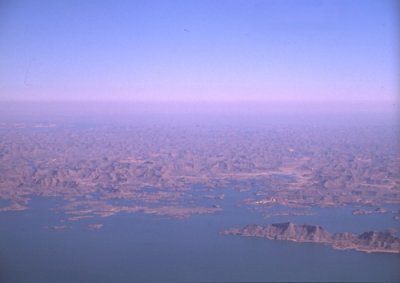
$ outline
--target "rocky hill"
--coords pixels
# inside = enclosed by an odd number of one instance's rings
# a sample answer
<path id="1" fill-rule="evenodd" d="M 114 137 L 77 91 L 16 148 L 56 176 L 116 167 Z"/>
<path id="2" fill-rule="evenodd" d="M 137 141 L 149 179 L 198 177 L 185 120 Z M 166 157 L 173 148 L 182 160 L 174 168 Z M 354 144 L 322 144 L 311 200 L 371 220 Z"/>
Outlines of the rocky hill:
<path id="1" fill-rule="evenodd" d="M 393 232 L 389 231 L 382 232 L 372 231 L 367 232 L 357 235 L 348 232 L 336 233 L 330 233 L 318 225 L 313 225 L 305 224 L 299 225 L 289 222 L 277 223 L 265 226 L 263 226 L 252 224 L 240 229 L 233 229 L 225 230 L 222 234 L 229 235 L 235 235 L 251 237 L 260 237 L 275 240 L 285 240 L 299 242 L 303 242 L 320 243 L 329 245 L 336 249 L 348 249 L 371 253 L 375 252 L 396 253 L 400 253 L 400 238 L 395 236 Z"/>
<path id="2" fill-rule="evenodd" d="M 136 212 L 153 213 L 176 217 L 187 217 L 193 214 L 217 212 L 218 199 L 214 197 L 234 188 L 240 192 L 253 191 L 242 201 L 252 209 L 268 215 L 270 206 L 280 205 L 290 208 L 306 208 L 311 206 L 334 207 L 357 204 L 378 207 L 389 204 L 400 204 L 400 162 L 397 143 L 391 127 L 342 127 L 286 126 L 245 123 L 239 127 L 235 124 L 198 124 L 176 125 L 154 123 L 110 125 L 106 124 L 86 125 L 64 123 L 56 124 L 0 123 L 0 212 L 30 209 L 30 199 L 36 197 L 55 197 L 64 199 L 67 203 L 62 209 L 75 220 L 99 215 L 106 216 L 121 212 Z M 214 203 L 204 206 L 202 200 L 213 194 Z M 200 193 L 193 194 L 192 188 L 199 185 L 205 189 Z M 125 200 L 124 205 L 117 204 L 114 200 Z"/>

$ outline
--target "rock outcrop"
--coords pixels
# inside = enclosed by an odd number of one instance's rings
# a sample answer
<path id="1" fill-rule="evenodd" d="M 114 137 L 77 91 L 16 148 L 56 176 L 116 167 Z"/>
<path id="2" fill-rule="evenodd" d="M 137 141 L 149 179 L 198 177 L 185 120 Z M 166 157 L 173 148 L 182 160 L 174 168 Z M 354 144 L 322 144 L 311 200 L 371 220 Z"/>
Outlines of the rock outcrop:
<path id="1" fill-rule="evenodd" d="M 311 225 L 305 224 L 299 225 L 289 222 L 277 223 L 266 226 L 262 226 L 253 224 L 247 226 L 241 229 L 233 229 L 225 230 L 222 234 L 229 235 L 237 235 L 251 237 L 260 237 L 275 240 L 285 240 L 299 242 L 307 242 L 325 244 L 329 245 L 336 249 L 348 249 L 371 253 L 375 252 L 396 253 L 400 253 L 400 238 L 395 236 L 393 232 L 389 231 L 382 232 L 372 231 L 367 232 L 357 235 L 348 232 L 336 233 L 330 233 L 318 225 Z"/>

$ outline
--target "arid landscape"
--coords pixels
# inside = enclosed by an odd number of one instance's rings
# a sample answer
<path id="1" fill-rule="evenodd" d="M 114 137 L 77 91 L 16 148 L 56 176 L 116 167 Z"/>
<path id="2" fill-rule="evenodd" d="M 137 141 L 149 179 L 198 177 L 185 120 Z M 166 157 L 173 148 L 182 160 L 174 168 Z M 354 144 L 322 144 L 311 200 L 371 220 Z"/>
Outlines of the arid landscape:
<path id="1" fill-rule="evenodd" d="M 199 125 L 192 127 L 181 125 L 106 125 L 46 124 L 2 123 L 1 127 L 0 162 L 0 198 L 3 204 L 0 211 L 14 211 L 30 209 L 30 199 L 37 197 L 50 197 L 62 199 L 63 203 L 52 209 L 64 213 L 66 222 L 53 228 L 60 229 L 70 227 L 65 223 L 96 217 L 106 217 L 119 213 L 134 213 L 139 212 L 177 218 L 186 218 L 196 214 L 218 213 L 224 209 L 222 201 L 229 190 L 234 190 L 244 196 L 237 204 L 256 211 L 265 217 L 281 215 L 307 215 L 309 207 L 340 207 L 348 205 L 360 205 L 371 207 L 370 211 L 359 209 L 353 211 L 354 216 L 370 213 L 390 213 L 394 219 L 398 219 L 398 210 L 386 210 L 380 206 L 400 204 L 400 163 L 397 140 L 389 127 L 358 126 L 338 127 L 309 126 L 245 125 Z M 95 222 L 89 229 L 100 229 L 103 224 Z M 270 209 L 278 206 L 287 207 L 282 211 L 277 212 Z"/>
<path id="2" fill-rule="evenodd" d="M 331 246 L 335 249 L 342 250 L 353 250 L 371 253 L 400 253 L 400 238 L 396 237 L 394 232 L 390 230 L 383 232 L 370 231 L 357 235 L 345 232 L 331 234 L 319 225 L 313 225 L 305 224 L 299 225 L 289 222 L 284 223 L 275 223 L 265 227 L 257 225 L 249 225 L 241 229 L 235 229 L 225 230 L 222 234 L 229 235 L 235 235 L 251 237 L 260 237 L 272 240 L 284 240 L 302 243 L 314 243 L 323 244 Z"/>
<path id="3" fill-rule="evenodd" d="M 102 0 L 25 0 L 0 2 L 0 283 L 42 283 L 287 282 L 400 282 L 400 145 L 399 70 L 400 0 L 335 1 L 321 0 L 120 0 L 116 1 Z"/>

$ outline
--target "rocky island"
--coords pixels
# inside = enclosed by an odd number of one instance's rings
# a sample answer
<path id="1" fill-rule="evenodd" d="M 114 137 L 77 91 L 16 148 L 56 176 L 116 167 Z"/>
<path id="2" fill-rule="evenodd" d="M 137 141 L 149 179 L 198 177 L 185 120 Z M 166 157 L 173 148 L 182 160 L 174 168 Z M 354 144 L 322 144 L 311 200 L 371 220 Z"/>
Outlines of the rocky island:
<path id="1" fill-rule="evenodd" d="M 393 231 L 378 232 L 376 231 L 369 231 L 358 235 L 346 232 L 338 233 L 330 233 L 320 226 L 305 224 L 299 225 L 289 222 L 277 223 L 265 226 L 263 226 L 252 224 L 240 229 L 229 229 L 224 231 L 223 234 L 228 235 L 236 235 L 250 237 L 260 237 L 272 240 L 284 240 L 305 243 L 316 243 L 328 245 L 335 249 L 344 250 L 353 250 L 370 253 L 400 253 L 400 238 L 395 236 Z"/>

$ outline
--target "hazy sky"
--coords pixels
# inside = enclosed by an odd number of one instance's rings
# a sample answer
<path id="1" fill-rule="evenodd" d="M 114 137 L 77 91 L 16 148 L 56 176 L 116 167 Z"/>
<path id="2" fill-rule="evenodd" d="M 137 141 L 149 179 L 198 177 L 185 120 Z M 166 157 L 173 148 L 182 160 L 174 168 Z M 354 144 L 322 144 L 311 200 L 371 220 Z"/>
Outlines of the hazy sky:
<path id="1" fill-rule="evenodd" d="M 0 1 L 0 95 L 2 100 L 32 100 L 179 101 L 310 101 L 379 101 L 396 102 L 398 63 L 399 6 L 393 1 L 250 1 L 221 0 L 143 1 L 17 1 Z"/>

